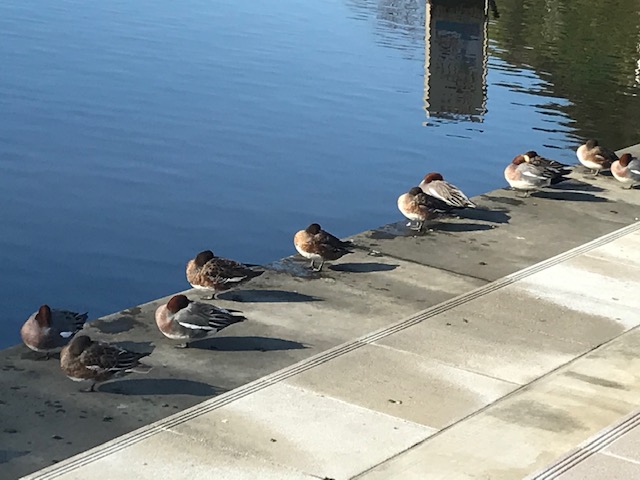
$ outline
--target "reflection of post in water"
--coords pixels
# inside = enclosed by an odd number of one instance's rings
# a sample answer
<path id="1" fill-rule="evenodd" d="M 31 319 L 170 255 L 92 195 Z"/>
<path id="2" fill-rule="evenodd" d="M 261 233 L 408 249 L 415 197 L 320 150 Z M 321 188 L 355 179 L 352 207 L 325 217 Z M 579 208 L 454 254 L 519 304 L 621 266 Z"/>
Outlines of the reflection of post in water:
<path id="1" fill-rule="evenodd" d="M 424 106 L 427 117 L 434 117 L 476 121 L 481 122 L 486 111 L 486 93 L 487 49 L 488 37 L 487 33 L 489 4 L 493 4 L 493 9 L 497 10 L 494 0 L 426 0 L 425 46 Z"/>

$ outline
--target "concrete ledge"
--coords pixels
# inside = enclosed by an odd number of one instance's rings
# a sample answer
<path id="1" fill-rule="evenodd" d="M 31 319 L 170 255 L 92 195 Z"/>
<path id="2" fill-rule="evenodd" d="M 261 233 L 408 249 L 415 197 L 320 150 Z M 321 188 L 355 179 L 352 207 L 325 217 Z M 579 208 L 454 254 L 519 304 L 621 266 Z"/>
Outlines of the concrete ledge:
<path id="1" fill-rule="evenodd" d="M 420 363 L 431 358 L 430 343 L 425 336 L 451 317 L 446 316 L 473 303 L 468 321 L 472 329 L 480 312 L 497 304 L 491 296 L 506 291 L 528 291 L 530 308 L 535 301 L 536 277 L 557 275 L 556 271 L 587 256 L 594 260 L 604 258 L 616 242 L 630 243 L 629 238 L 640 238 L 640 222 L 428 309 L 405 320 L 363 336 L 160 421 L 28 477 L 32 479 L 67 478 L 109 478 L 135 468 L 137 478 L 157 478 L 184 466 L 189 457 L 197 467 L 189 469 L 190 478 L 209 478 L 213 467 L 224 478 L 250 478 L 259 468 L 274 476 L 281 469 L 283 478 L 370 478 L 474 478 L 482 472 L 492 478 L 521 478 L 537 464 L 553 459 L 553 455 L 634 408 L 634 399 L 640 391 L 640 382 L 635 363 L 626 369 L 620 364 L 640 341 L 637 326 L 619 322 L 619 330 L 594 331 L 586 325 L 580 335 L 594 338 L 577 342 L 573 351 L 546 365 L 534 378 L 510 381 L 477 369 L 460 368 L 460 359 L 444 357 L 426 368 Z M 513 337 L 527 333 L 537 352 L 549 348 L 549 339 L 574 337 L 560 325 L 540 337 L 531 333 L 548 327 L 514 326 L 485 354 L 502 357 L 496 346 L 508 344 Z M 411 345 L 398 345 L 387 351 L 384 344 L 402 336 L 415 340 L 423 348 L 413 353 Z M 393 383 L 417 366 L 417 370 L 404 391 Z M 557 303 L 555 312 L 567 317 L 577 310 Z M 620 304 L 619 309 L 634 308 L 640 307 L 640 299 L 633 298 Z M 245 460 L 220 467 L 225 457 L 239 455 Z M 612 277 L 603 277 L 595 287 L 609 296 L 606 286 Z M 377 373 L 364 378 L 357 370 L 363 364 Z M 211 453 L 205 458 L 195 459 L 200 443 Z M 574 283 L 585 286 L 593 279 L 582 274 Z M 470 358 L 486 350 L 482 348 L 468 351 Z M 447 347 L 454 354 L 458 349 L 456 344 Z M 610 373 L 622 369 L 626 373 L 614 376 Z M 413 395 L 419 397 L 417 402 L 406 401 Z M 370 354 L 378 349 L 380 361 Z M 628 286 L 635 291 L 639 281 Z"/>

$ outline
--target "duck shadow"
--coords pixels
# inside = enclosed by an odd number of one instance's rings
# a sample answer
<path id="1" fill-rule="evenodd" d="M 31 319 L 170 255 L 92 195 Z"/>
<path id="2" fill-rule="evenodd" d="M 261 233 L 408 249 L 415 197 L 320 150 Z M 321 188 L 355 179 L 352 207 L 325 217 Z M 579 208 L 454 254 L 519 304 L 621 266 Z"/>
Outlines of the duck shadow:
<path id="1" fill-rule="evenodd" d="M 10 450 L 0 449 L 0 464 L 8 462 L 16 458 L 22 457 L 22 456 L 30 454 L 32 452 L 28 451 Z"/>
<path id="2" fill-rule="evenodd" d="M 387 264 L 376 262 L 370 262 L 358 263 L 353 262 L 349 263 L 343 263 L 331 266 L 328 268 L 334 271 L 354 273 L 365 273 L 385 271 L 390 271 L 395 269 L 400 265 L 394 264 Z"/>
<path id="3" fill-rule="evenodd" d="M 151 342 L 118 341 L 120 342 L 113 342 L 112 345 L 134 352 L 139 353 L 144 353 L 150 355 L 155 349 L 155 345 Z"/>
<path id="4" fill-rule="evenodd" d="M 42 361 L 45 362 L 51 360 L 60 360 L 60 351 L 52 352 L 48 353 L 48 355 L 44 353 L 36 352 L 32 350 L 28 349 L 28 351 L 23 352 L 18 356 L 22 360 L 36 361 L 38 362 Z"/>
<path id="5" fill-rule="evenodd" d="M 429 228 L 435 231 L 448 232 L 464 232 L 481 231 L 492 230 L 494 227 L 490 225 L 477 223 L 461 222 L 439 222 L 429 226 Z"/>
<path id="6" fill-rule="evenodd" d="M 583 193 L 570 191 L 558 190 L 552 191 L 551 190 L 545 191 L 540 191 L 532 193 L 529 197 L 541 198 L 553 200 L 558 200 L 580 202 L 597 202 L 601 203 L 610 201 L 608 199 L 587 193 Z"/>
<path id="7" fill-rule="evenodd" d="M 465 219 L 483 221 L 491 223 L 504 224 L 508 223 L 511 217 L 504 209 L 491 209 L 480 207 L 473 209 L 466 209 L 460 212 L 458 216 Z"/>
<path id="8" fill-rule="evenodd" d="M 155 379 L 136 379 L 132 379 L 110 382 L 101 385 L 95 389 L 100 392 L 122 395 L 186 395 L 206 397 L 214 396 L 224 392 L 221 388 L 215 387 L 205 383 L 190 380 L 165 378 Z"/>
<path id="9" fill-rule="evenodd" d="M 305 302 L 322 301 L 321 298 L 300 293 L 282 290 L 268 289 L 261 290 L 257 289 L 244 289 L 220 293 L 216 298 L 223 300 L 241 302 L 266 303 L 288 303 Z"/>
<path id="10" fill-rule="evenodd" d="M 575 191 L 598 192 L 602 192 L 606 189 L 590 183 L 575 179 L 571 179 L 570 181 L 561 183 L 550 187 L 551 190 L 566 191 Z"/>
<path id="11" fill-rule="evenodd" d="M 97 329 L 99 332 L 107 334 L 116 334 L 125 332 L 131 330 L 137 326 L 143 326 L 145 325 L 141 322 L 128 315 L 124 315 L 114 319 L 99 319 L 91 321 L 89 325 L 93 328 Z"/>
<path id="12" fill-rule="evenodd" d="M 257 336 L 228 336 L 224 337 L 215 337 L 198 341 L 194 341 L 189 344 L 189 348 L 232 352 L 230 351 L 258 351 L 262 352 L 304 349 L 309 348 L 308 346 L 299 342 L 295 341 L 278 338 Z"/>
<path id="13" fill-rule="evenodd" d="M 512 206 L 516 206 L 524 204 L 524 200 L 515 197 L 509 196 L 497 196 L 484 194 L 479 197 L 500 204 L 504 204 Z M 510 187 L 506 187 L 502 190 L 506 192 L 515 193 Z"/>

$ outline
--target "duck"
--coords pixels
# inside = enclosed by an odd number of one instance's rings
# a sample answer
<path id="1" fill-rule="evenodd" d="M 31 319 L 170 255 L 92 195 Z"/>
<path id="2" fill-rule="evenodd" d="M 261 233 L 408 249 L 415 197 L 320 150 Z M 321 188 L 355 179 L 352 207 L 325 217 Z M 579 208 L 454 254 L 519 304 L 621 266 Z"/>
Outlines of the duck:
<path id="1" fill-rule="evenodd" d="M 68 378 L 74 381 L 91 381 L 90 387 L 80 391 L 87 392 L 94 392 L 96 384 L 127 375 L 132 372 L 146 374 L 151 370 L 151 366 L 140 363 L 140 359 L 149 355 L 151 353 L 143 353 L 133 352 L 106 342 L 94 341 L 87 335 L 76 335 L 67 345 L 62 348 L 60 355 L 60 365 L 62 370 Z"/>
<path id="2" fill-rule="evenodd" d="M 640 160 L 636 156 L 635 158 L 629 153 L 625 153 L 620 156 L 619 160 L 614 161 L 611 166 L 611 172 L 614 177 L 623 184 L 628 185 L 627 189 L 631 189 L 635 185 L 640 183 Z"/>
<path id="3" fill-rule="evenodd" d="M 476 205 L 456 186 L 444 180 L 443 176 L 437 172 L 431 172 L 426 175 L 419 186 L 424 193 L 442 201 L 451 208 L 476 208 Z"/>
<path id="4" fill-rule="evenodd" d="M 213 300 L 220 293 L 245 283 L 263 274 L 264 270 L 261 266 L 244 264 L 236 261 L 215 256 L 211 250 L 204 250 L 196 255 L 193 259 L 189 260 L 186 265 L 186 277 L 190 285 L 196 289 L 214 291 L 210 297 L 202 297 L 201 300 Z"/>
<path id="5" fill-rule="evenodd" d="M 447 211 L 450 207 L 440 199 L 427 195 L 419 186 L 412 188 L 407 192 L 399 196 L 397 200 L 397 205 L 399 210 L 405 217 L 411 221 L 408 226 L 415 222 L 414 230 L 421 231 L 427 221 L 438 217 L 439 214 Z"/>
<path id="6" fill-rule="evenodd" d="M 190 340 L 203 339 L 214 335 L 223 329 L 233 324 L 247 320 L 240 312 L 228 310 L 214 305 L 190 300 L 182 294 L 172 296 L 167 303 L 160 306 L 156 309 L 155 316 L 156 323 L 161 333 L 170 339 L 184 341 L 184 343 L 176 346 L 176 348 L 188 348 Z"/>
<path id="7" fill-rule="evenodd" d="M 41 359 L 48 359 L 51 353 L 60 349 L 70 342 L 73 337 L 83 328 L 88 316 L 87 312 L 83 313 L 79 313 L 67 310 L 53 309 L 47 304 L 44 304 L 39 307 L 38 311 L 31 314 L 22 326 L 20 330 L 20 334 L 23 342 L 28 348 L 36 352 L 45 353 L 45 356 Z"/>
<path id="8" fill-rule="evenodd" d="M 326 231 L 317 223 L 312 223 L 304 229 L 298 231 L 294 234 L 293 241 L 295 249 L 305 258 L 311 260 L 310 267 L 312 271 L 319 272 L 322 270 L 325 261 L 335 261 L 352 252 L 353 243 L 349 241 L 343 241 Z M 317 267 L 314 262 L 320 262 Z"/>
<path id="9" fill-rule="evenodd" d="M 573 169 L 571 166 L 557 161 L 540 156 L 536 151 L 530 150 L 523 154 L 522 154 L 524 158 L 526 163 L 539 167 L 549 168 L 554 169 L 558 171 L 558 173 L 563 172 L 563 175 L 569 174 Z"/>
<path id="10" fill-rule="evenodd" d="M 504 169 L 504 177 L 513 190 L 524 192 L 524 196 L 528 196 L 533 191 L 568 179 L 564 170 L 548 166 L 542 166 L 527 162 L 525 156 L 521 154 L 516 156 L 508 166 Z"/>
<path id="11" fill-rule="evenodd" d="M 605 147 L 599 145 L 598 141 L 594 139 L 589 139 L 587 142 L 579 147 L 576 152 L 577 157 L 581 164 L 590 169 L 596 177 L 601 170 L 609 169 L 614 161 L 618 160 L 618 156 L 611 150 Z"/>

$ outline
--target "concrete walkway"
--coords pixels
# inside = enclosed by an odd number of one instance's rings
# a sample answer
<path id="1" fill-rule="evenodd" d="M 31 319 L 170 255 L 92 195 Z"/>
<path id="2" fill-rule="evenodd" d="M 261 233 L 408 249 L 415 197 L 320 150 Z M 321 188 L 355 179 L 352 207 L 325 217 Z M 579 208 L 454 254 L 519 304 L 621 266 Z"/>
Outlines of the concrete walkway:
<path id="1" fill-rule="evenodd" d="M 524 200 L 503 189 L 476 198 L 481 207 L 458 220 L 446 221 L 424 236 L 414 236 L 399 223 L 353 237 L 360 249 L 320 275 L 309 274 L 296 259 L 283 259 L 244 290 L 224 295 L 220 305 L 243 310 L 250 320 L 193 349 L 177 350 L 154 328 L 153 311 L 162 299 L 91 322 L 87 329 L 92 337 L 155 349 L 149 360 L 155 367 L 151 374 L 102 385 L 96 395 L 78 394 L 77 385 L 64 378 L 54 362 L 34 362 L 20 346 L 0 352 L 0 412 L 7 425 L 0 434 L 0 462 L 7 479 L 56 463 L 26 478 L 114 478 L 120 474 L 135 478 L 410 478 L 521 478 L 542 468 L 637 407 L 635 352 L 631 353 L 639 303 L 637 299 L 640 193 L 624 190 L 611 178 L 596 178 L 577 172 L 573 182 Z"/>
<path id="2" fill-rule="evenodd" d="M 399 322 L 334 348 L 35 474 L 30 479 L 110 479 L 127 476 L 139 479 L 315 479 L 522 479 L 622 417 L 638 409 L 640 402 L 640 295 L 640 222 L 610 235 L 462 295 Z M 533 478 L 586 479 L 586 472 L 608 472 L 591 478 L 640 478 L 639 431 L 632 430 L 612 445 L 557 477 L 546 473 Z"/>

